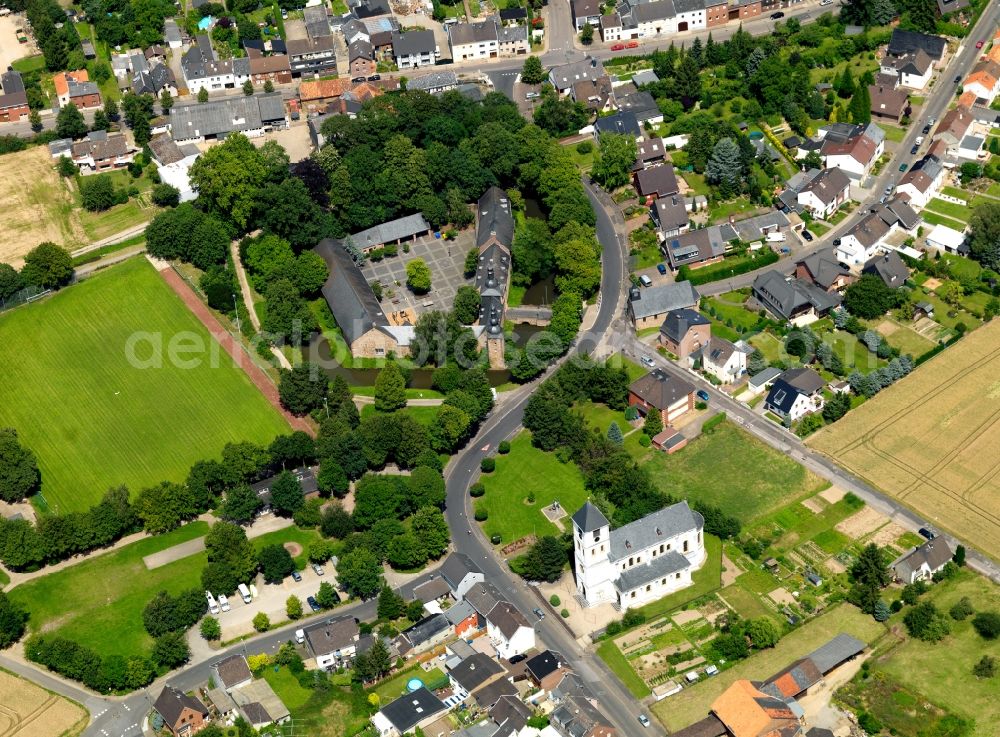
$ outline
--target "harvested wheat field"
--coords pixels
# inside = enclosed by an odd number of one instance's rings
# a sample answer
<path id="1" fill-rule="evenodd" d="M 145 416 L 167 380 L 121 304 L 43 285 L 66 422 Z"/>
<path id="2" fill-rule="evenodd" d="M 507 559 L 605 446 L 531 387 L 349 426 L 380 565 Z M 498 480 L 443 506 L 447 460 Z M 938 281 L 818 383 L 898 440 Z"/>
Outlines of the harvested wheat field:
<path id="1" fill-rule="evenodd" d="M 848 469 L 957 536 L 970 541 L 995 558 L 1000 559 L 1000 349 L 1000 321 L 994 321 L 978 329 L 836 423 L 820 430 L 807 443 L 832 457 Z"/>
<path id="2" fill-rule="evenodd" d="M 78 245 L 86 241 L 78 213 L 74 211 L 75 199 L 65 180 L 56 173 L 53 161 L 45 145 L 0 156 L 0 209 L 4 214 L 4 236 L 0 243 L 0 261 L 20 267 L 23 255 L 43 241 L 51 241 L 64 246 Z"/>
<path id="3" fill-rule="evenodd" d="M 43 689 L 26 680 L 4 671 L 0 671 L 0 737 L 60 737 L 64 735 L 78 735 L 88 723 L 88 713 L 79 705 Z"/>

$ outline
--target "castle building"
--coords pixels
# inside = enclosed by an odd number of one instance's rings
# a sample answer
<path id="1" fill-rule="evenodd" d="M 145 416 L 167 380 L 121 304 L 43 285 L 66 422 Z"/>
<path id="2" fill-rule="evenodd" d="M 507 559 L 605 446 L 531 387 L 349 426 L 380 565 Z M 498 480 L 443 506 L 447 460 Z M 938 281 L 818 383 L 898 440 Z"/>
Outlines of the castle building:
<path id="1" fill-rule="evenodd" d="M 706 558 L 703 530 L 704 520 L 701 514 L 690 509 L 686 501 L 674 504 L 614 530 L 602 512 L 588 500 L 572 517 L 574 536 L 574 566 L 579 596 L 590 606 L 611 602 L 621 610 L 640 606 L 691 585 L 693 572 L 702 566 Z"/>

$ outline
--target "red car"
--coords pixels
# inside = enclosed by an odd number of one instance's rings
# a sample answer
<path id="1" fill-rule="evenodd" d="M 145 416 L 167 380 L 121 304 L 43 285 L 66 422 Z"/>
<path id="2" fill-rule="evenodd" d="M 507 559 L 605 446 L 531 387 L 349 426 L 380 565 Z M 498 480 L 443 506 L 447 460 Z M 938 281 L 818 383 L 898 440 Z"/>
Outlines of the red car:
<path id="1" fill-rule="evenodd" d="M 612 46 L 611 49 L 613 51 L 620 51 L 625 49 L 625 45 L 620 43 Z"/>
<path id="2" fill-rule="evenodd" d="M 631 49 L 638 48 L 639 46 L 638 42 L 636 41 L 631 41 L 627 43 L 626 48 Z"/>
<path id="3" fill-rule="evenodd" d="M 976 48 L 978 49 L 982 49 L 985 43 L 985 40 L 981 40 L 976 43 Z"/>

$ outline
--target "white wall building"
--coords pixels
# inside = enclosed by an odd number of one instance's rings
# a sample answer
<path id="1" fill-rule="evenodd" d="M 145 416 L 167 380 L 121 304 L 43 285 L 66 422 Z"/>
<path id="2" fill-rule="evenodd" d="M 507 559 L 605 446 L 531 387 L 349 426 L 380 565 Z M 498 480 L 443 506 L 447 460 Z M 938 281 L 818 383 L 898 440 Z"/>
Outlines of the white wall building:
<path id="1" fill-rule="evenodd" d="M 193 144 L 186 144 L 179 146 L 171 139 L 169 135 L 164 133 L 153 137 L 148 144 L 162 182 L 176 188 L 180 193 L 180 202 L 195 200 L 197 195 L 192 186 L 189 177 L 189 169 L 200 154 L 199 149 Z"/>
<path id="2" fill-rule="evenodd" d="M 704 518 L 682 502 L 667 507 L 615 530 L 611 530 L 609 522 L 600 510 L 589 501 L 573 515 L 574 541 L 574 562 L 578 592 L 591 605 L 608 602 L 614 603 L 622 609 L 640 606 L 691 585 L 693 571 L 701 567 L 706 557 L 703 535 Z"/>
<path id="3" fill-rule="evenodd" d="M 511 604 L 505 601 L 499 603 L 491 609 L 486 617 L 487 627 L 487 635 L 495 648 L 499 658 L 506 659 L 527 652 L 535 647 L 535 631 L 521 612 Z"/>

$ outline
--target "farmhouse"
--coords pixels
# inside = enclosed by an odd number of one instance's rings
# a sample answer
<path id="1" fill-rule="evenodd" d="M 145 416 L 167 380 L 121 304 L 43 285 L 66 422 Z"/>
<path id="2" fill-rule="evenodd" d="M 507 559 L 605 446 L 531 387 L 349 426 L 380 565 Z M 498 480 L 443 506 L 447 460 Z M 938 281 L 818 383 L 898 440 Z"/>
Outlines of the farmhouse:
<path id="1" fill-rule="evenodd" d="M 573 515 L 574 561 L 578 593 L 591 606 L 604 602 L 614 602 L 622 609 L 639 606 L 691 585 L 693 572 L 702 566 L 706 557 L 703 536 L 704 519 L 701 514 L 690 509 L 686 501 L 671 505 L 622 527 L 612 530 L 607 519 L 599 509 L 588 501 Z"/>
<path id="2" fill-rule="evenodd" d="M 632 383 L 629 388 L 629 405 L 637 408 L 643 416 L 653 410 L 661 413 L 663 424 L 667 426 L 680 416 L 694 408 L 694 400 L 695 388 L 685 380 L 667 373 L 661 369 L 656 369 Z"/>
<path id="3" fill-rule="evenodd" d="M 953 552 L 946 541 L 940 538 L 935 538 L 915 547 L 892 562 L 890 569 L 896 581 L 906 584 L 913 583 L 918 580 L 929 580 L 953 558 Z"/>
<path id="4" fill-rule="evenodd" d="M 156 700 L 153 707 L 162 718 L 166 729 L 175 737 L 186 737 L 197 733 L 206 725 L 209 714 L 207 707 L 198 699 L 188 695 L 170 686 L 165 686 Z"/>
<path id="5" fill-rule="evenodd" d="M 686 280 L 670 284 L 650 287 L 643 289 L 634 286 L 630 288 L 626 309 L 633 326 L 638 330 L 658 325 L 673 311 L 697 306 L 699 299 L 699 293 L 689 281 Z"/>

